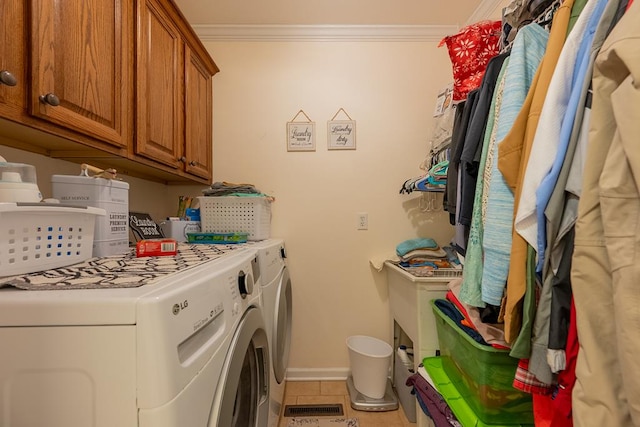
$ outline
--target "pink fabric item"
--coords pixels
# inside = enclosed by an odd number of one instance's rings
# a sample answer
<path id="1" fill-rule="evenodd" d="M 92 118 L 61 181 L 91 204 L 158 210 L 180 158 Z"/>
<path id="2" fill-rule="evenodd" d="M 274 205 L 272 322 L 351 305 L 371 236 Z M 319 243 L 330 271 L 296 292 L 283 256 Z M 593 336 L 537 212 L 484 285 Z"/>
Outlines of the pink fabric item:
<path id="1" fill-rule="evenodd" d="M 504 332 L 501 324 L 497 324 L 483 323 L 480 318 L 479 309 L 464 303 L 460 301 L 458 297 L 462 283 L 462 278 L 456 278 L 447 283 L 450 290 L 445 297 L 453 303 L 468 321 L 469 321 L 488 344 L 495 348 L 502 349 L 508 349 L 510 348 L 504 340 Z"/>
<path id="2" fill-rule="evenodd" d="M 458 299 L 455 295 L 452 290 L 449 290 L 446 295 L 446 299 L 453 303 L 460 312 L 464 317 L 467 322 L 469 327 L 475 330 L 478 330 L 472 322 L 468 320 L 470 318 L 468 313 L 465 307 L 464 306 Z"/>
<path id="3" fill-rule="evenodd" d="M 448 49 L 453 71 L 453 100 L 458 101 L 466 99 L 468 92 L 479 87 L 485 72 L 487 64 L 491 58 L 500 53 L 501 21 L 482 21 L 463 28 L 459 33 L 442 39 L 438 47 L 446 44 Z"/>

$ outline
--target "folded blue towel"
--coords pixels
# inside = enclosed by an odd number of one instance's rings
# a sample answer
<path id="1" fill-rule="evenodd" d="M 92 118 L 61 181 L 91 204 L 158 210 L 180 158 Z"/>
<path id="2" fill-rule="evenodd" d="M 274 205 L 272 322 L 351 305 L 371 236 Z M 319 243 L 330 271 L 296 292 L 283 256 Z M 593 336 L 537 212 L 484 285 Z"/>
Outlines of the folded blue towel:
<path id="1" fill-rule="evenodd" d="M 439 247 L 437 243 L 433 239 L 429 238 L 417 238 L 413 239 L 406 240 L 397 245 L 396 250 L 396 254 L 399 256 L 403 256 L 409 252 L 418 249 L 438 249 Z"/>

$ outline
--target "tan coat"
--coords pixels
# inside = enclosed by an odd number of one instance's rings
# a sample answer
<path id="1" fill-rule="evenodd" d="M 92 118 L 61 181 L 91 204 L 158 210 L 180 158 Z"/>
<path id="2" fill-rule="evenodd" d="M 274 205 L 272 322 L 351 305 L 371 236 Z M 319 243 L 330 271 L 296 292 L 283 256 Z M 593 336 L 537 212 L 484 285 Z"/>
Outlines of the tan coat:
<path id="1" fill-rule="evenodd" d="M 593 99 L 589 137 L 582 188 L 575 231 L 575 247 L 571 274 L 580 346 L 576 368 L 577 379 L 573 394 L 573 416 L 575 426 L 640 426 L 640 264 L 637 259 L 640 252 L 640 153 L 640 56 L 640 2 L 636 1 L 613 29 L 605 41 L 595 63 L 593 78 Z"/>

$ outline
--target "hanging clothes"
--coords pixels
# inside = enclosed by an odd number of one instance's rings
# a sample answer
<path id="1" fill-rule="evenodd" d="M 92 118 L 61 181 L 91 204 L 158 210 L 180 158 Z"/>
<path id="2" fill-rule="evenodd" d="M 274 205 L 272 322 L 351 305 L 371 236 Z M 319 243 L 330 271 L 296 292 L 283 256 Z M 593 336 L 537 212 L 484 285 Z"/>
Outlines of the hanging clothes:
<path id="1" fill-rule="evenodd" d="M 456 162 L 454 162 L 455 154 L 463 134 L 462 128 L 467 128 L 463 121 L 465 114 L 465 107 L 466 101 L 461 101 L 453 107 L 455 111 L 451 142 L 449 150 L 450 152 L 449 166 L 447 170 L 447 184 L 443 198 L 443 209 L 449 213 L 449 221 L 452 226 L 455 226 L 456 198 L 456 193 L 457 179 L 459 160 L 459 153 Z"/>
<path id="2" fill-rule="evenodd" d="M 482 298 L 485 303 L 498 306 L 501 304 L 508 272 L 513 212 L 513 196 L 498 169 L 498 163 L 493 161 L 489 162 L 491 172 L 488 193 L 487 212 L 483 238 L 484 260 L 484 268 L 482 278 Z M 497 128 L 496 141 L 502 141 L 512 127 L 525 100 L 535 73 L 544 54 L 549 34 L 534 22 L 520 29 L 513 44 L 510 61 L 505 78 L 505 93 Z M 498 155 L 497 144 L 488 155 L 492 159 Z"/>
<path id="3" fill-rule="evenodd" d="M 557 372 L 558 368 L 548 363 L 549 337 L 552 329 L 550 315 L 553 296 L 553 284 L 564 258 L 563 253 L 566 240 L 565 235 L 574 224 L 576 216 L 577 201 L 581 191 L 577 188 L 571 190 L 572 185 L 569 181 L 571 174 L 582 176 L 582 167 L 579 155 L 576 162 L 575 149 L 586 140 L 586 134 L 581 132 L 586 100 L 591 79 L 585 77 L 570 95 L 569 109 L 573 100 L 575 105 L 580 105 L 580 114 L 569 114 L 569 121 L 563 120 L 561 131 L 567 134 L 571 130 L 566 149 L 560 151 L 553 167 L 557 166 L 555 196 L 551 205 L 546 205 L 540 222 L 546 226 L 541 228 L 548 232 L 550 237 L 549 245 L 553 256 L 543 272 L 543 288 L 536 321 L 536 330 L 530 360 L 530 370 L 541 379 L 551 378 L 551 372 Z M 607 2 L 600 1 L 599 5 L 604 6 L 602 12 L 598 13 L 598 7 L 590 19 L 588 27 L 593 28 L 591 37 L 585 36 L 582 40 L 581 49 L 585 51 L 577 59 L 583 60 L 584 76 L 591 76 L 595 59 L 608 32 L 617 10 L 618 0 L 611 0 Z M 564 305 L 568 312 L 570 298 L 562 300 L 556 299 L 556 304 Z M 540 184 L 544 185 L 545 180 L 553 177 L 554 167 L 550 173 Z M 554 324 L 554 335 L 558 334 L 558 324 Z M 537 192 L 538 196 L 544 187 L 540 187 Z M 582 48 L 588 45 L 588 50 Z M 573 181 L 579 181 L 574 176 Z"/>
<path id="4" fill-rule="evenodd" d="M 560 0 L 514 0 L 502 10 L 502 23 L 501 52 L 505 52 L 511 50 L 512 45 L 518 30 L 527 25 L 532 23 L 536 23 L 549 32 L 553 16 L 563 2 Z"/>
<path id="5" fill-rule="evenodd" d="M 464 142 L 469 124 L 478 98 L 478 89 L 469 92 L 464 105 L 464 109 L 458 126 L 454 128 L 452 136 L 452 155 L 448 172 L 447 187 L 447 193 L 456 188 L 450 196 L 454 202 L 453 223 L 455 227 L 455 235 L 451 244 L 459 254 L 465 255 L 468 235 L 468 228 L 456 221 L 460 214 L 461 196 L 461 172 L 460 167 L 462 151 L 464 147 Z M 455 173 L 455 177 L 451 176 L 450 172 Z"/>
<path id="6" fill-rule="evenodd" d="M 575 0 L 575 1 L 571 10 L 571 14 L 566 32 L 566 36 L 568 36 L 574 26 L 576 22 L 588 0 Z"/>
<path id="7" fill-rule="evenodd" d="M 520 163 L 506 164 L 509 157 L 508 146 L 505 154 L 500 153 L 499 166 L 505 177 L 513 177 L 513 165 L 524 164 L 520 171 L 521 181 L 516 184 L 520 192 L 514 222 L 514 227 L 519 236 L 523 238 L 525 243 L 513 235 L 511 254 L 517 257 L 512 257 L 507 284 L 507 292 L 505 304 L 505 337 L 508 342 L 513 342 L 518 336 L 522 322 L 522 299 L 526 287 L 525 273 L 526 243 L 537 249 L 537 226 L 535 214 L 535 189 L 548 169 L 544 170 L 544 164 L 549 162 L 548 156 L 553 153 L 552 145 L 554 141 L 544 139 L 542 129 L 547 129 L 552 135 L 561 122 L 557 115 L 561 114 L 568 95 L 564 82 L 571 78 L 581 38 L 584 34 L 589 18 L 597 2 L 588 2 L 565 44 L 553 45 L 553 55 L 561 48 L 557 61 L 550 55 L 552 75 L 547 74 L 551 69 L 545 70 L 545 83 L 549 81 L 548 86 L 542 86 L 541 99 L 536 92 L 537 108 L 541 106 L 539 117 L 533 117 L 536 128 L 532 129 L 533 133 L 525 142 L 523 156 Z M 510 140 L 511 147 L 519 147 L 519 143 Z M 545 151 L 547 144 L 551 145 L 549 151 Z M 512 150 L 513 154 L 518 155 L 518 151 Z M 523 224 L 522 219 L 526 218 L 527 222 Z M 557 27 L 554 22 L 552 30 Z M 559 12 L 566 9 L 562 7 Z"/>
<path id="8" fill-rule="evenodd" d="M 550 85 L 548 96 L 545 100 L 540 119 L 533 142 L 522 185 L 522 197 L 519 204 L 514 225 L 517 232 L 532 246 L 538 251 L 538 227 L 543 226 L 538 223 L 536 213 L 536 191 L 544 177 L 548 174 L 558 151 L 559 134 L 563 118 L 567 109 L 577 57 L 581 41 L 585 36 L 590 19 L 597 6 L 604 8 L 603 0 L 597 0 L 588 2 L 565 43 Z"/>
<path id="9" fill-rule="evenodd" d="M 506 53 L 498 55 L 492 58 L 487 66 L 479 89 L 469 93 L 465 107 L 465 116 L 469 112 L 468 121 L 464 131 L 463 140 L 457 143 L 453 159 L 457 164 L 458 173 L 456 195 L 456 233 L 453 245 L 459 253 L 465 255 L 472 215 L 475 187 L 478 171 L 478 165 L 480 160 L 481 146 L 492 97 L 500 70 L 504 61 L 510 54 Z"/>
<path id="10" fill-rule="evenodd" d="M 640 217 L 640 151 L 637 144 L 637 137 L 640 133 L 640 92 L 635 83 L 640 81 L 640 5 L 634 3 L 606 39 L 596 60 L 593 77 L 594 96 L 588 148 L 584 174 L 583 187 L 575 229 L 575 247 L 571 274 L 576 311 L 578 338 L 580 345 L 576 368 L 576 381 L 572 401 L 575 426 L 612 425 L 621 426 L 640 425 L 640 375 L 640 341 L 638 337 L 640 321 L 638 282 L 640 267 L 635 260 L 640 247 L 638 240 L 638 221 Z"/>
<path id="11" fill-rule="evenodd" d="M 481 149 L 492 99 L 502 65 L 509 54 L 505 53 L 492 58 L 486 68 L 485 74 L 477 96 L 477 101 L 469 122 L 460 158 L 460 168 L 462 179 L 460 183 L 461 203 L 458 222 L 468 227 L 471 223 L 476 180 L 479 170 L 479 163 L 481 155 Z"/>
<path id="12" fill-rule="evenodd" d="M 569 331 L 570 315 L 570 311 L 572 296 L 572 290 L 570 278 L 571 265 L 574 245 L 574 229 L 573 227 L 565 237 L 566 242 L 563 248 L 563 255 L 557 272 L 553 277 L 551 285 L 552 289 L 552 293 L 556 293 L 556 301 L 560 302 L 562 299 L 562 303 L 552 304 L 550 312 L 550 325 L 556 325 L 549 329 L 549 340 L 548 348 L 555 350 L 565 350 L 567 343 L 567 336 Z M 555 369 L 551 362 L 549 362 L 553 372 L 558 372 L 566 368 L 566 361 L 562 360 L 562 365 Z"/>
<path id="13" fill-rule="evenodd" d="M 502 24 L 501 51 L 504 52 L 510 50 L 518 29 L 523 23 L 531 20 L 531 14 L 525 0 L 514 0 L 502 10 Z"/>
<path id="14" fill-rule="evenodd" d="M 617 1 L 612 7 L 613 3 L 606 0 L 598 0 L 595 8 L 587 24 L 586 30 L 580 42 L 572 79 L 570 83 L 571 87 L 564 114 L 560 126 L 557 130 L 557 142 L 555 159 L 553 159 L 548 172 L 541 180 L 535 192 L 536 198 L 536 214 L 538 225 L 537 236 L 537 248 L 538 256 L 536 272 L 541 273 L 545 257 L 545 251 L 547 243 L 545 210 L 558 179 L 559 174 L 565 159 L 572 131 L 576 122 L 576 116 L 578 112 L 582 113 L 584 108 L 584 101 L 589 85 L 592 66 L 591 55 L 597 54 L 617 7 Z M 599 26 L 601 30 L 602 38 L 596 47 L 593 43 L 594 35 Z M 610 12 L 605 22 L 601 23 L 601 19 L 606 6 Z M 582 105 L 578 104 L 582 101 Z"/>
<path id="15" fill-rule="evenodd" d="M 572 420 L 573 415 L 572 394 L 576 379 L 575 372 L 576 361 L 579 350 L 579 343 L 577 335 L 575 304 L 573 300 L 570 303 L 570 320 L 566 347 L 566 368 L 558 374 L 557 384 L 553 393 L 550 405 L 554 410 L 554 418 L 558 421 L 552 427 L 560 426 L 564 424 L 569 425 L 573 425 Z"/>
<path id="16" fill-rule="evenodd" d="M 514 209 L 518 210 L 522 199 L 523 183 L 532 145 L 543 107 L 555 69 L 564 47 L 566 30 L 569 22 L 573 0 L 566 0 L 556 13 L 547 48 L 544 58 L 539 68 L 537 76 L 528 95 L 529 101 L 525 100 L 525 104 L 521 110 L 512 130 L 499 145 L 498 166 L 506 182 L 514 192 Z M 525 293 L 526 285 L 526 269 L 527 241 L 518 233 L 512 231 L 511 262 L 507 279 L 506 298 L 504 302 L 505 341 L 512 343 L 518 336 L 522 323 L 522 299 Z"/>
<path id="17" fill-rule="evenodd" d="M 535 76 L 526 99 L 510 132 L 498 146 L 498 166 L 503 177 L 514 193 L 514 209 L 517 209 L 520 197 L 521 185 L 530 149 L 551 78 L 563 46 L 573 4 L 573 0 L 566 0 L 558 10 L 554 18 L 545 54 Z M 504 309 L 505 334 L 507 342 L 514 343 L 519 334 L 522 323 L 522 298 L 526 292 L 527 277 L 526 271 L 527 245 L 526 241 L 512 230 L 512 242 L 510 258 L 511 262 L 507 279 L 506 298 L 503 303 Z M 520 352 L 515 351 L 523 346 L 512 346 L 512 356 L 518 358 L 527 358 L 530 353 L 529 344 Z"/>
<path id="18" fill-rule="evenodd" d="M 479 174 L 474 195 L 472 222 L 470 226 L 467 247 L 467 253 L 465 257 L 465 266 L 463 270 L 463 281 L 460 293 L 461 300 L 467 304 L 476 307 L 485 307 L 481 294 L 482 269 L 484 257 L 482 251 L 482 241 L 484 217 L 483 206 L 486 206 L 486 195 L 484 191 L 485 183 L 484 174 Z M 498 79 L 498 84 L 493 94 L 484 137 L 483 148 L 479 165 L 479 170 L 483 171 L 485 168 L 488 148 L 494 145 L 497 128 L 493 125 L 499 116 L 504 87 L 504 76 L 509 61 L 508 57 L 503 63 Z"/>

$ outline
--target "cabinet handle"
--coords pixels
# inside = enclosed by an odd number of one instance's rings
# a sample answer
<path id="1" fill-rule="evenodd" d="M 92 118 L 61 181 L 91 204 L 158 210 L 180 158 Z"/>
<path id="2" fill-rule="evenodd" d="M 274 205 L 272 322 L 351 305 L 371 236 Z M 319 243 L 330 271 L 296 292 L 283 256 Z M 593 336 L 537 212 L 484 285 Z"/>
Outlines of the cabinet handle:
<path id="1" fill-rule="evenodd" d="M 183 163 L 186 163 L 186 157 L 184 156 L 180 156 L 182 157 L 178 158 L 179 161 Z"/>
<path id="2" fill-rule="evenodd" d="M 41 95 L 38 99 L 43 103 L 48 104 L 52 106 L 56 106 L 60 105 L 60 100 L 56 95 L 52 93 L 47 93 L 49 94 Z"/>
<path id="3" fill-rule="evenodd" d="M 0 73 L 0 83 L 4 84 L 8 86 L 16 86 L 17 82 L 17 79 L 9 71 L 5 70 L 1 70 Z"/>
<path id="4" fill-rule="evenodd" d="M 191 166 L 196 166 L 197 163 L 194 161 L 190 161 L 189 164 Z"/>

